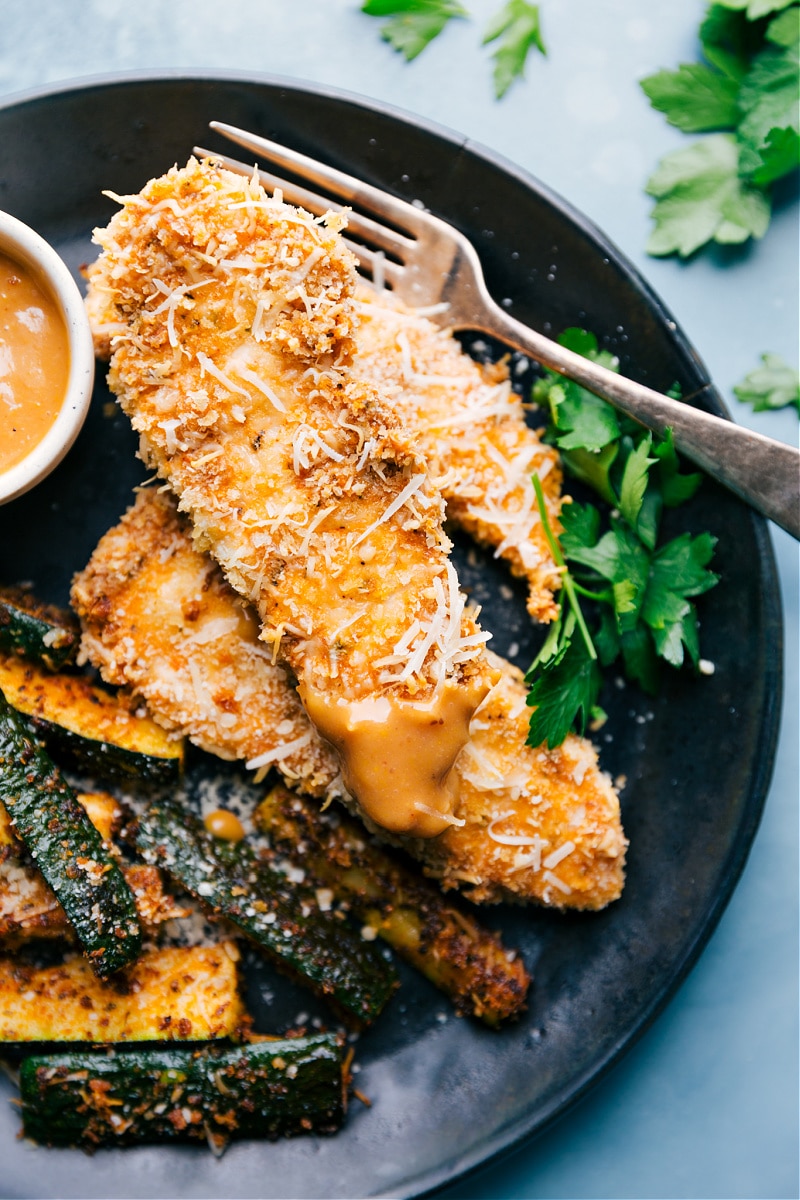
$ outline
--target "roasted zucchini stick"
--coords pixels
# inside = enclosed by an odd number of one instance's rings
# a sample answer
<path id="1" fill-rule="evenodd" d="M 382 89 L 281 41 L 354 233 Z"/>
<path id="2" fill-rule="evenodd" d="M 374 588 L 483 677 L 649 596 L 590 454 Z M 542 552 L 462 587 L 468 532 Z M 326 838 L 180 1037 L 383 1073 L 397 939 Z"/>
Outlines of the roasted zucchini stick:
<path id="1" fill-rule="evenodd" d="M 109 841 L 122 821 L 122 810 L 116 799 L 106 792 L 78 792 L 75 796 L 104 840 Z M 22 849 L 22 844 L 15 831 L 5 806 L 0 798 L 0 862 L 10 855 L 18 857 Z"/>
<path id="2" fill-rule="evenodd" d="M 98 981 L 83 958 L 74 957 L 57 966 L 34 968 L 12 959 L 0 957 L 0 1043 L 60 1042 L 197 1041 L 236 1035 L 244 1014 L 238 986 L 238 949 L 233 941 L 210 947 L 164 948 L 143 954 L 129 970 L 109 981 Z"/>
<path id="3" fill-rule="evenodd" d="M 97 975 L 104 978 L 133 960 L 140 952 L 142 936 L 134 896 L 99 833 L 54 764 L 29 731 L 24 717 L 13 708 L 0 690 L 0 794 L 14 828 L 60 902 Z"/>
<path id="4" fill-rule="evenodd" d="M 228 920 L 280 966 L 330 1000 L 345 1018 L 367 1025 L 378 1015 L 397 985 L 396 973 L 383 957 L 336 918 L 320 911 L 312 889 L 302 890 L 290 883 L 284 873 L 258 861 L 246 843 L 228 844 L 212 837 L 197 818 L 172 801 L 157 801 L 139 819 L 136 846 L 146 861 L 163 868 L 219 917 Z"/>
<path id="5" fill-rule="evenodd" d="M 11 651 L 39 661 L 52 670 L 56 670 L 75 659 L 80 641 L 80 628 L 77 620 L 71 612 L 41 602 L 24 589 L 1 588 L 0 593 L 0 650 Z"/>
<path id="6" fill-rule="evenodd" d="M 219 1152 L 230 1137 L 269 1137 L 313 1131 L 330 1134 L 340 1127 L 345 1112 L 341 1049 L 333 1035 L 321 1034 L 293 1039 L 272 1040 L 231 1049 L 125 1051 L 110 1057 L 86 1052 L 26 1058 L 20 1072 L 24 1136 L 51 1145 L 78 1145 L 88 1148 L 146 1142 L 206 1140 Z"/>
<path id="7" fill-rule="evenodd" d="M 74 935 L 63 908 L 37 868 L 24 860 L 24 845 L 17 837 L 5 807 L 0 800 L 0 946 L 7 949 L 30 940 L 61 938 L 72 941 Z M 187 916 L 187 910 L 179 906 L 164 890 L 161 873 L 152 866 L 137 863 L 121 867 L 125 878 L 134 895 L 139 916 L 144 928 L 150 932 L 167 920 Z M 121 822 L 123 814 L 119 803 L 108 792 L 77 793 L 77 799 L 104 840 L 109 841 Z"/>
<path id="8" fill-rule="evenodd" d="M 338 812 L 321 813 L 318 806 L 278 785 L 267 796 L 254 813 L 257 824 L 270 838 L 272 847 L 305 871 L 306 881 L 330 890 L 334 899 L 347 903 L 351 912 L 450 997 L 458 1011 L 473 1015 L 493 1027 L 523 1010 L 530 979 L 521 960 L 504 948 L 498 936 L 484 929 L 471 915 L 444 899 L 438 889 L 404 865 L 401 860 L 369 840 L 356 822 Z"/>
<path id="9" fill-rule="evenodd" d="M 10 859 L 0 864 L 0 948 L 10 949 L 34 940 L 59 938 L 71 943 L 76 938 L 65 912 L 52 890 L 35 867 Z M 164 890 L 161 872 L 153 866 L 138 863 L 122 866 L 123 875 L 134 896 L 137 910 L 143 929 L 152 934 L 167 920 L 188 916 L 188 910 L 176 904 L 175 900 Z"/>
<path id="10" fill-rule="evenodd" d="M 183 741 L 170 736 L 150 718 L 133 713 L 125 700 L 92 684 L 84 676 L 73 674 L 54 674 L 13 654 L 0 655 L 0 687 L 13 707 L 27 716 L 58 761 L 107 779 L 135 780 L 141 784 L 161 785 L 177 781 L 183 765 Z"/>

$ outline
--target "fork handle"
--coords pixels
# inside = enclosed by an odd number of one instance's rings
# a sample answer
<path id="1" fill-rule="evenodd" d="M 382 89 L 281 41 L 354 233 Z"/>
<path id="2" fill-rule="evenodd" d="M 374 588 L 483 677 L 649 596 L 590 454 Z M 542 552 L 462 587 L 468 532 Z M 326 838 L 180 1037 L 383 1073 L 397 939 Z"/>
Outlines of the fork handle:
<path id="1" fill-rule="evenodd" d="M 615 373 L 561 346 L 499 310 L 492 310 L 480 324 L 481 331 L 494 336 L 527 354 L 545 366 L 585 387 L 662 437 L 670 427 L 676 448 L 713 478 L 727 487 L 754 508 L 800 540 L 800 452 L 797 448 L 749 430 L 728 419 L 723 419 L 667 397 L 643 385 Z"/>

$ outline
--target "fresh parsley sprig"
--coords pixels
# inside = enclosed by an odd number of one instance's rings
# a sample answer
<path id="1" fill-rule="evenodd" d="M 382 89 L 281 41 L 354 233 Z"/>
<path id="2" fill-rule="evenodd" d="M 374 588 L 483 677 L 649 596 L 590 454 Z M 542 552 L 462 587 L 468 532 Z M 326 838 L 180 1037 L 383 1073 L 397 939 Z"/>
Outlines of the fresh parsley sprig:
<path id="1" fill-rule="evenodd" d="M 549 437 L 561 448 L 566 470 L 590 485 L 609 506 L 610 511 L 575 501 L 564 506 L 561 515 L 562 534 L 557 539 L 547 516 L 540 483 L 533 479 L 540 515 L 552 555 L 563 576 L 558 616 L 529 672 L 530 744 L 558 745 L 572 729 L 583 734 L 588 722 L 603 716 L 597 705 L 602 680 L 601 669 L 620 659 L 626 676 L 651 693 L 657 690 L 660 659 L 677 668 L 688 659 L 698 669 L 700 658 L 697 618 L 694 599 L 715 585 L 719 578 L 708 567 L 716 540 L 709 534 L 682 534 L 663 544 L 658 538 L 663 510 L 687 501 L 700 484 L 701 475 L 682 473 L 670 433 L 661 441 L 576 384 L 548 371 L 534 387 L 534 399 L 550 411 Z M 590 333 L 572 329 L 558 340 L 594 359 L 609 358 Z M 582 611 L 581 598 L 590 606 L 594 629 Z"/>
<path id="2" fill-rule="evenodd" d="M 483 44 L 497 43 L 493 54 L 494 64 L 493 78 L 496 99 L 502 98 L 516 79 L 523 77 L 528 53 L 535 48 L 543 55 L 547 54 L 541 31 L 539 7 L 524 0 L 509 0 L 490 22 L 484 34 Z"/>
<path id="3" fill-rule="evenodd" d="M 645 188 L 656 201 L 652 215 L 656 225 L 646 248 L 651 255 L 690 255 L 708 243 L 735 244 L 764 236 L 771 219 L 771 184 L 797 169 L 800 162 L 800 115 L 797 101 L 800 78 L 800 7 L 795 0 L 719 0 L 709 5 L 699 33 L 705 63 L 682 64 L 676 71 L 662 70 L 644 79 L 641 84 L 653 107 L 665 114 L 667 121 L 685 132 L 705 132 L 709 136 L 663 158 Z"/>
<path id="4" fill-rule="evenodd" d="M 580 605 L 579 594 L 590 595 L 571 575 L 560 546 L 550 524 L 540 479 L 534 475 L 533 482 L 544 531 L 554 560 L 562 575 L 562 596 L 557 619 L 551 624 L 548 635 L 525 678 L 531 684 L 527 702 L 532 708 L 528 740 L 531 745 L 559 745 L 573 726 L 577 725 L 582 734 L 589 719 L 600 716 L 596 704 L 601 682 L 597 653 Z"/>
<path id="5" fill-rule="evenodd" d="M 456 0 L 365 0 L 361 10 L 368 15 L 388 18 L 380 28 L 381 37 L 410 62 L 417 57 L 435 37 L 439 35 L 451 19 L 458 18 L 468 18 L 469 12 Z"/>
<path id="6" fill-rule="evenodd" d="M 751 404 L 755 412 L 793 406 L 800 412 L 800 373 L 789 365 L 778 355 L 766 353 L 761 356 L 762 366 L 749 373 L 733 390 L 739 400 Z"/>
<path id="7" fill-rule="evenodd" d="M 364 0 L 360 10 L 367 15 L 386 18 L 380 30 L 381 37 L 410 62 L 417 57 L 444 29 L 453 18 L 469 18 L 470 14 L 457 0 Z M 499 99 L 504 96 L 514 81 L 523 77 L 528 54 L 533 49 L 547 54 L 541 31 L 539 6 L 524 0 L 508 0 L 490 21 L 483 38 L 483 45 L 496 43 L 493 53 L 495 98 Z"/>

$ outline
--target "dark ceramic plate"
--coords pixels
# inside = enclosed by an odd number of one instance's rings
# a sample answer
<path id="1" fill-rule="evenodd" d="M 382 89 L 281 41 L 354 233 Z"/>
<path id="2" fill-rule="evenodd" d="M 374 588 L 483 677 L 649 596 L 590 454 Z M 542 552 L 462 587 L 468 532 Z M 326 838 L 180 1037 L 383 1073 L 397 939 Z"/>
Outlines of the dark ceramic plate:
<path id="1" fill-rule="evenodd" d="M 334 1139 L 235 1144 L 219 1163 L 201 1149 L 149 1148 L 96 1154 L 36 1151 L 16 1141 L 17 1117 L 10 1105 L 0 1105 L 0 1155 L 3 1196 L 417 1196 L 480 1164 L 547 1124 L 597 1080 L 663 1008 L 707 940 L 736 884 L 758 823 L 772 764 L 780 697 L 781 627 L 774 568 L 764 524 L 737 501 L 708 483 L 678 519 L 691 530 L 710 529 L 719 539 L 715 564 L 724 582 L 701 603 L 703 654 L 717 665 L 712 678 L 673 675 L 657 701 L 612 686 L 605 702 L 611 713 L 602 746 L 604 767 L 627 777 L 622 812 L 631 847 L 624 899 L 601 914 L 564 916 L 535 910 L 493 911 L 487 917 L 520 947 L 536 979 L 529 1010 L 519 1025 L 499 1035 L 450 1015 L 446 1002 L 424 982 L 404 972 L 404 987 L 376 1029 L 358 1042 L 359 1086 L 374 1102 L 369 1111 L 355 1103 L 344 1131 Z M 656 296 L 603 235 L 540 184 L 491 154 L 441 130 L 339 94 L 276 81 L 173 77 L 119 79 L 36 95 L 0 110 L 0 206 L 31 224 L 55 244 L 74 270 L 91 257 L 90 232 L 115 210 L 102 188 L 125 194 L 186 157 L 196 141 L 214 144 L 206 130 L 209 119 L 227 121 L 297 147 L 409 198 L 417 198 L 468 234 L 483 260 L 490 291 L 519 317 L 547 331 L 581 323 L 621 356 L 622 371 L 663 391 L 677 381 L 688 396 L 708 381 L 703 366 Z M 0 579 L 31 580 L 46 599 L 65 602 L 71 572 L 84 565 L 99 536 L 118 518 L 143 472 L 124 418 L 108 415 L 108 393 L 99 381 L 89 423 L 66 462 L 35 492 L 0 510 Z M 458 559 L 465 584 L 478 593 L 496 648 L 526 665 L 534 645 L 521 596 L 492 561 L 465 555 Z M 263 1029 L 282 1027 L 310 1004 L 251 964 L 248 995 Z M 197 760 L 196 778 L 213 768 L 209 760 Z M 721 413 L 721 402 L 706 393 L 708 406 Z M 746 663 L 748 688 L 736 686 Z"/>

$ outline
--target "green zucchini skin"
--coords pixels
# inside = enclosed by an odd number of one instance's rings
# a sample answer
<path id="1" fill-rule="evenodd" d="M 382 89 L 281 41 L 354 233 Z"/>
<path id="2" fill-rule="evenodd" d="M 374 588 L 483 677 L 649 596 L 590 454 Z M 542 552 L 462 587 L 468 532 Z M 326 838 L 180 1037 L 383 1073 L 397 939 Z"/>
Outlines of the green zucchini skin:
<path id="1" fill-rule="evenodd" d="M 370 841 L 363 827 L 343 813 L 321 811 L 319 804 L 277 784 L 257 807 L 253 816 L 257 827 L 270 836 L 270 853 L 302 866 L 308 881 L 331 890 L 336 899 L 344 902 L 352 915 L 376 931 L 397 952 L 449 996 L 458 1012 L 475 1016 L 493 1029 L 521 1014 L 531 980 L 519 955 L 508 953 L 499 936 L 486 930 L 469 911 L 447 899 L 433 883 L 406 866 L 398 855 Z"/>
<path id="2" fill-rule="evenodd" d="M 41 745 L 34 740 L 24 717 L 12 708 L 0 690 L 0 795 L 12 824 L 60 902 L 97 975 L 103 979 L 139 956 L 142 933 L 133 893 L 126 882 L 120 868 L 106 850 L 101 837 L 75 795 Z"/>
<path id="3" fill-rule="evenodd" d="M 135 845 L 145 861 L 162 868 L 217 915 L 231 922 L 277 964 L 332 1002 L 344 1018 L 359 1025 L 369 1024 L 376 1018 L 399 983 L 395 971 L 382 955 L 334 916 L 320 910 L 314 892 L 289 883 L 285 874 L 258 860 L 247 843 L 226 843 L 208 833 L 198 818 L 170 800 L 157 801 L 139 819 Z"/>
<path id="4" fill-rule="evenodd" d="M 158 787 L 178 782 L 183 766 L 183 742 L 173 740 L 149 718 L 132 714 L 127 703 L 113 693 L 95 685 L 82 674 L 46 671 L 37 663 L 0 651 L 0 687 L 10 704 L 27 718 L 36 736 L 41 738 L 56 761 L 84 773 L 106 780 L 136 781 L 137 785 Z"/>
<path id="5" fill-rule="evenodd" d="M 179 783 L 183 767 L 183 756 L 162 757 L 126 748 L 107 740 L 95 739 L 38 716 L 29 717 L 30 726 L 45 743 L 54 758 L 81 773 L 104 781 L 122 783 L 135 783 L 141 788 L 154 790 Z"/>
<path id="6" fill-rule="evenodd" d="M 333 1034 L 261 1042 L 223 1050 L 214 1048 L 198 1051 L 183 1049 L 117 1051 L 112 1057 L 87 1051 L 25 1058 L 19 1071 L 24 1135 L 43 1145 L 92 1148 L 147 1142 L 202 1140 L 221 1150 L 229 1137 L 271 1137 L 313 1131 L 330 1134 L 340 1127 L 344 1116 L 343 1067 L 340 1048 Z"/>
<path id="7" fill-rule="evenodd" d="M 34 659 L 54 671 L 75 660 L 80 642 L 80 628 L 74 616 L 69 612 L 41 602 L 23 589 L 0 589 L 0 649 L 15 652 Z"/>

